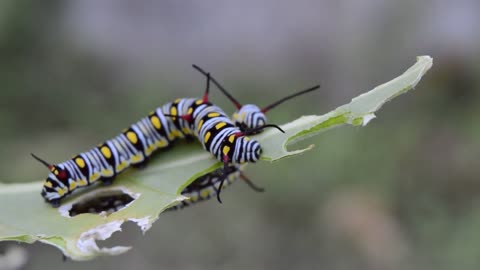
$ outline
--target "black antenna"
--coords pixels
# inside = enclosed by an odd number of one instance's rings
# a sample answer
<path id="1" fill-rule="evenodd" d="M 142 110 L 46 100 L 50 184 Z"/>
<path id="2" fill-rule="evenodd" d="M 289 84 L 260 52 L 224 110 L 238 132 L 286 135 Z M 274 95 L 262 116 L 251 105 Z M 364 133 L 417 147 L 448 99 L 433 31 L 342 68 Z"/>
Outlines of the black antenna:
<path id="1" fill-rule="evenodd" d="M 312 87 L 298 92 L 291 95 L 285 97 L 263 108 L 261 111 L 264 113 L 286 101 L 293 98 L 318 89 L 320 88 L 320 85 L 317 85 Z"/>
<path id="2" fill-rule="evenodd" d="M 211 81 L 210 73 L 207 73 L 206 76 L 207 77 L 205 93 L 203 97 L 203 102 L 208 102 L 209 93 L 210 85 L 210 79 Z"/>
<path id="3" fill-rule="evenodd" d="M 242 106 L 224 87 L 212 76 L 197 65 L 194 64 L 191 66 L 204 75 L 208 77 L 206 78 L 210 77 L 210 79 L 217 87 L 222 92 L 227 96 L 237 109 L 240 109 Z"/>
<path id="4" fill-rule="evenodd" d="M 265 190 L 265 189 L 256 185 L 245 175 L 241 172 L 240 173 L 240 178 L 242 178 L 247 185 L 252 189 L 257 192 L 264 192 Z"/>
<path id="5" fill-rule="evenodd" d="M 35 155 L 36 154 L 31 153 L 32 157 L 36 159 L 38 161 L 43 164 L 49 169 L 51 169 L 53 166 L 47 162 L 40 158 Z"/>
<path id="6" fill-rule="evenodd" d="M 268 127 L 272 127 L 278 129 L 280 132 L 284 133 L 286 132 L 277 125 L 273 124 L 265 124 L 265 125 L 257 127 L 252 129 L 248 129 L 244 132 L 246 136 L 258 133 L 262 131 L 264 129 Z"/>

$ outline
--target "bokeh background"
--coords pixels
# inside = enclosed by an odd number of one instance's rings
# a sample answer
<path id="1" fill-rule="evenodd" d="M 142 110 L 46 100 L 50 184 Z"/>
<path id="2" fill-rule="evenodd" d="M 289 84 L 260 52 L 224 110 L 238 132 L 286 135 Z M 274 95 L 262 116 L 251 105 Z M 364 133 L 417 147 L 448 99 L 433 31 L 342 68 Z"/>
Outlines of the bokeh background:
<path id="1" fill-rule="evenodd" d="M 179 212 L 163 214 L 144 237 L 134 224 L 125 224 L 123 232 L 107 243 L 133 245 L 133 250 L 119 257 L 104 257 L 88 262 L 62 262 L 60 251 L 43 244 L 17 244 L 27 249 L 29 259 L 22 269 L 308 269 L 478 269 L 480 265 L 480 77 L 480 13 L 480 2 L 473 0 L 445 1 L 310 1 L 150 1 L 104 0 L 64 1 L 2 0 L 0 5 L 0 179 L 4 182 L 27 182 L 43 178 L 46 172 L 28 155 L 31 151 L 57 162 L 109 138 L 159 105 L 178 97 L 200 96 L 205 79 L 190 67 L 193 62 L 210 71 L 242 101 L 261 105 L 295 91 L 321 82 L 322 90 L 283 105 L 269 114 L 271 122 L 284 123 L 305 114 L 321 114 L 349 101 L 353 97 L 397 76 L 413 63 L 417 55 L 430 54 L 434 59 L 434 67 L 415 89 L 386 105 L 366 128 L 340 128 L 311 139 L 316 149 L 301 156 L 272 164 L 262 163 L 247 167 L 247 174 L 259 185 L 266 187 L 267 193 L 257 194 L 240 181 L 223 193 L 223 206 L 213 200 Z M 228 112 L 234 111 L 232 105 L 216 90 L 212 99 Z M 15 243 L 0 243 L 3 249 Z"/>

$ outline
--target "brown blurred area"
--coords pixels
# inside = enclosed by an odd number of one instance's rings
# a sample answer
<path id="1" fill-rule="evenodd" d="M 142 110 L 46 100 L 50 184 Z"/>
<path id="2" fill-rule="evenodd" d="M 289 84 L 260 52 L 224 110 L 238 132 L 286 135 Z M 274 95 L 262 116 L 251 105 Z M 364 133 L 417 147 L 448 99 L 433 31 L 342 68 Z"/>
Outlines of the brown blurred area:
<path id="1" fill-rule="evenodd" d="M 284 123 L 306 114 L 321 114 L 347 102 L 353 97 L 399 75 L 415 61 L 415 56 L 427 54 L 434 58 L 434 66 L 414 90 L 386 105 L 367 127 L 337 129 L 310 140 L 316 147 L 307 154 L 273 164 L 263 163 L 247 167 L 248 176 L 268 191 L 258 195 L 239 182 L 224 192 L 222 206 L 213 200 L 179 212 L 163 214 L 145 236 L 131 223 L 108 244 L 134 245 L 132 251 L 117 257 L 104 257 L 88 262 L 62 262 L 60 251 L 42 244 L 25 245 L 29 258 L 23 269 L 230 269 L 478 269 L 480 265 L 480 63 L 479 2 L 474 0 L 446 1 L 259 1 L 85 1 L 59 1 L 5 0 L 0 3 L 0 151 L 1 182 L 27 182 L 43 178 L 45 171 L 30 158 L 29 152 L 38 153 L 52 161 L 59 162 L 108 138 L 157 107 L 178 97 L 199 97 L 204 86 L 204 78 L 190 67 L 194 63 L 210 71 L 240 100 L 261 105 L 300 89 L 321 83 L 322 91 L 286 103 L 269 114 L 271 123 Z M 213 101 L 230 113 L 234 108 L 219 92 L 213 91 Z M 18 244 L 1 242 L 0 250 Z"/>

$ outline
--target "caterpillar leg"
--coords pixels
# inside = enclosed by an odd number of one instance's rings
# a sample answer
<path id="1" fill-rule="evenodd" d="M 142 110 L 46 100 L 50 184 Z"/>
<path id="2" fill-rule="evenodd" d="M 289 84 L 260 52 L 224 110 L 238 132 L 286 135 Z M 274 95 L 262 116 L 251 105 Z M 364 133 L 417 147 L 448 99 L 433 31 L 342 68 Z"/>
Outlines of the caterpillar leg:
<path id="1" fill-rule="evenodd" d="M 54 199 L 49 201 L 48 201 L 51 205 L 53 208 L 58 208 L 60 205 L 60 199 Z"/>
<path id="2" fill-rule="evenodd" d="M 263 192 L 266 190 L 262 187 L 260 187 L 255 184 L 247 177 L 242 173 L 240 173 L 240 178 L 252 189 L 257 192 Z"/>
<path id="3" fill-rule="evenodd" d="M 102 183 L 104 186 L 108 186 L 112 184 L 115 178 L 115 176 L 106 178 L 105 177 L 101 179 Z"/>
<path id="4" fill-rule="evenodd" d="M 224 155 L 223 158 L 223 163 L 224 165 L 220 182 L 217 192 L 217 201 L 220 203 L 222 203 L 222 201 L 220 197 L 220 194 L 225 180 L 227 179 L 229 171 L 229 164 L 230 158 L 227 156 L 229 155 Z"/>

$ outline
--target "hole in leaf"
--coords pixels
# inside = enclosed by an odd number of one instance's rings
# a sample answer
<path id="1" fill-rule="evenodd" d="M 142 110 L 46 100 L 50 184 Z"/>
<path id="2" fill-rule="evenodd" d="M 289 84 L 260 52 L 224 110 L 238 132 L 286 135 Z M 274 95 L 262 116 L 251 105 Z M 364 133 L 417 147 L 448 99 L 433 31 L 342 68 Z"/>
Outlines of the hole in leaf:
<path id="1" fill-rule="evenodd" d="M 107 216 L 124 208 L 129 204 L 136 199 L 135 197 L 121 189 L 112 189 L 108 190 L 103 190 L 92 195 L 82 197 L 77 201 L 73 203 L 68 211 L 69 216 L 73 217 L 77 215 L 87 213 L 107 215 Z"/>

